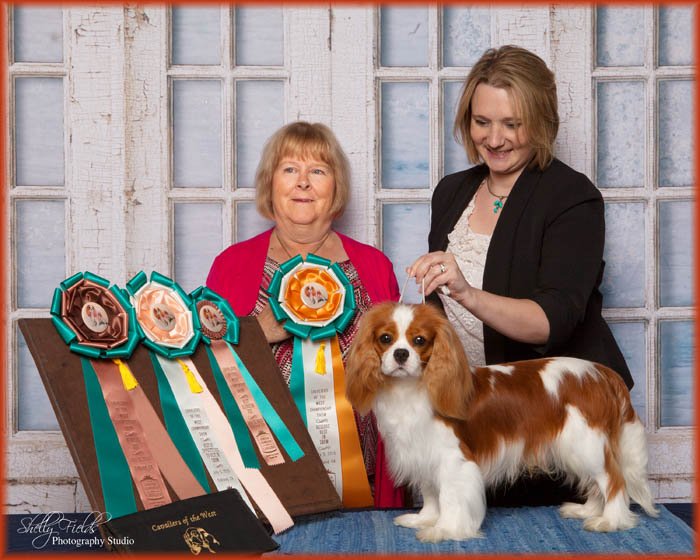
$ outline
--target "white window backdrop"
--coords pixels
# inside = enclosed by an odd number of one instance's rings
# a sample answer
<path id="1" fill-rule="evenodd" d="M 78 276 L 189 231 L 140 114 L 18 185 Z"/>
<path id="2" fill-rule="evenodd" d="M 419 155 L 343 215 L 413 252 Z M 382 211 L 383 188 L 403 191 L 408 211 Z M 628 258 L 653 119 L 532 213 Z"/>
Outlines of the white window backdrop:
<path id="1" fill-rule="evenodd" d="M 8 8 L 9 126 L 7 251 L 11 273 L 7 289 L 8 403 L 8 511 L 85 510 L 88 505 L 34 365 L 15 323 L 22 317 L 46 317 L 54 286 L 74 271 L 91 270 L 121 285 L 139 270 L 156 270 L 175 277 L 187 291 L 203 283 L 213 257 L 230 243 L 247 238 L 269 226 L 255 211 L 251 185 L 263 141 L 282 124 L 297 119 L 326 122 L 333 128 L 350 158 L 353 174 L 352 202 L 337 227 L 350 235 L 381 248 L 392 258 L 400 283 L 405 265 L 427 248 L 431 192 L 441 176 L 468 166 L 463 150 L 452 138 L 452 121 L 462 79 L 485 48 L 511 43 L 525 46 L 541 55 L 557 75 L 562 123 L 556 149 L 558 157 L 593 179 L 606 197 L 605 313 L 636 380 L 633 401 L 649 432 L 655 493 L 664 500 L 688 500 L 691 495 L 693 417 L 693 215 L 694 193 L 692 132 L 694 77 L 692 7 L 420 7 L 269 7 L 149 7 Z"/>

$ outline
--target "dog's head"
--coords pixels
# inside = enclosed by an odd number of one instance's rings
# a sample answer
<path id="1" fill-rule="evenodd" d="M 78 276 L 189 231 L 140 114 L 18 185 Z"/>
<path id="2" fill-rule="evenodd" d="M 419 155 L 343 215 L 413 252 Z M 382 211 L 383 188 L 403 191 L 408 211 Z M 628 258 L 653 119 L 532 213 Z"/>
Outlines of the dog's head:
<path id="1" fill-rule="evenodd" d="M 413 378 L 427 389 L 434 409 L 443 416 L 461 418 L 465 417 L 467 401 L 472 390 L 472 377 L 462 345 L 450 323 L 439 310 L 431 305 L 410 305 L 386 302 L 372 308 L 362 318 L 348 357 L 346 381 L 348 399 L 358 411 L 364 412 L 370 408 L 377 393 L 397 379 Z"/>

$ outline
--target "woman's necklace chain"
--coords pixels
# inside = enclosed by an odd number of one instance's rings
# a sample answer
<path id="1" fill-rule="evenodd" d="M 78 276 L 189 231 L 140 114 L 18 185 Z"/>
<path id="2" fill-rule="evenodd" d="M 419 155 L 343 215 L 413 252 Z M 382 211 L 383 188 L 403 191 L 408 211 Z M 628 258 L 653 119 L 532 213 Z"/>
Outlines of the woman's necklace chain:
<path id="1" fill-rule="evenodd" d="M 290 260 L 295 256 L 291 252 L 287 245 L 283 242 L 276 229 L 275 228 L 274 233 L 276 238 L 282 248 L 287 255 Z M 330 235 L 331 231 L 330 228 L 320 241 L 312 250 L 306 253 L 316 254 L 318 250 L 322 248 L 325 243 Z"/>
<path id="2" fill-rule="evenodd" d="M 492 191 L 490 186 L 489 175 L 486 175 L 485 181 L 486 187 L 490 195 L 496 198 L 493 202 L 493 213 L 496 214 L 502 209 L 504 205 L 504 201 L 508 198 L 509 195 L 505 195 L 501 196 L 496 194 Z"/>

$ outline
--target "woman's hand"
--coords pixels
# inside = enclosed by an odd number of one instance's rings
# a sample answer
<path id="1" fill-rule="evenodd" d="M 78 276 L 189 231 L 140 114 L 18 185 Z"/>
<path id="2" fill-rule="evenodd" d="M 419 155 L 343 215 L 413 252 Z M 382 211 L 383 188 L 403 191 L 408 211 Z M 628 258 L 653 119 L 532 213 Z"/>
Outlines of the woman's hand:
<path id="1" fill-rule="evenodd" d="M 256 317 L 264 333 L 267 340 L 270 344 L 281 342 L 291 336 L 276 319 L 268 303 L 263 309 L 261 313 Z"/>
<path id="2" fill-rule="evenodd" d="M 454 255 L 448 252 L 433 252 L 419 257 L 407 270 L 409 277 L 414 275 L 418 284 L 425 280 L 425 295 L 430 294 L 441 285 L 445 285 L 450 291 L 449 295 L 485 324 L 511 339 L 529 344 L 545 344 L 549 337 L 550 328 L 548 319 L 542 307 L 532 300 L 506 297 L 494 294 L 472 287 L 465 279 L 456 263 Z"/>
<path id="3" fill-rule="evenodd" d="M 446 286 L 449 291 L 448 295 L 469 309 L 469 302 L 474 290 L 465 278 L 456 262 L 454 255 L 448 252 L 437 251 L 420 256 L 411 266 L 407 268 L 408 277 L 415 277 L 417 285 L 424 283 L 424 295 L 429 295 L 440 286 Z"/>

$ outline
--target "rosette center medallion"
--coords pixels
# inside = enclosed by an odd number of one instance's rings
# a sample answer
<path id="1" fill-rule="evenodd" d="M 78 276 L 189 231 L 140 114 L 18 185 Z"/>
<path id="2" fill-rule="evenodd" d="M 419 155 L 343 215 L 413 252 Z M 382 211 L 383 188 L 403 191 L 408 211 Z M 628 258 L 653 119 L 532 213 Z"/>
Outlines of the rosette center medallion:
<path id="1" fill-rule="evenodd" d="M 316 326 L 324 326 L 329 324 L 341 315 L 344 309 L 345 289 L 333 270 L 311 263 L 305 262 L 300 264 L 283 278 L 280 290 L 282 296 L 280 304 L 288 314 L 304 324 Z"/>

